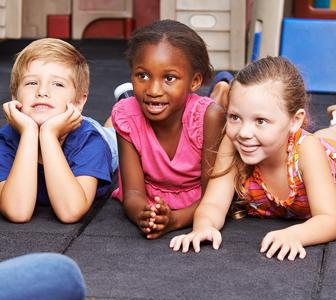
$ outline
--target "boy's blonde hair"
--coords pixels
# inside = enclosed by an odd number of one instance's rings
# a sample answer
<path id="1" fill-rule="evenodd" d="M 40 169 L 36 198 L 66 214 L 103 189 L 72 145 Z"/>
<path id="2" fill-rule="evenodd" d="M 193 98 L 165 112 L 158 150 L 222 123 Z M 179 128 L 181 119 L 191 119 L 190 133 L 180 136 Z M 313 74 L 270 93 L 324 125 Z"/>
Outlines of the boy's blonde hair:
<path id="1" fill-rule="evenodd" d="M 10 87 L 12 95 L 16 96 L 18 88 L 24 72 L 26 71 L 30 63 L 36 59 L 40 59 L 46 62 L 55 62 L 64 64 L 70 67 L 73 71 L 74 76 L 73 81 L 76 91 L 77 98 L 84 94 L 88 96 L 89 82 L 89 68 L 85 58 L 74 46 L 62 40 L 53 38 L 42 38 L 31 43 L 20 52 L 18 54 L 12 69 L 11 76 Z"/>

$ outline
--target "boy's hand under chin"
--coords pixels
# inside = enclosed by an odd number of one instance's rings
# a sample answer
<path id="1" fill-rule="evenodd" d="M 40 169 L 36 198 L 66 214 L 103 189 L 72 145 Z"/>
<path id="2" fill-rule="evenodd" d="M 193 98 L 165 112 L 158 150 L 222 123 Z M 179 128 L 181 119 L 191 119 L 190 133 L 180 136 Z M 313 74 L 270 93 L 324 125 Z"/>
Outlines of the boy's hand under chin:
<path id="1" fill-rule="evenodd" d="M 57 139 L 61 141 L 72 131 L 80 127 L 83 118 L 80 111 L 71 103 L 69 103 L 65 112 L 55 116 L 49 119 L 41 125 L 40 130 L 40 134 L 47 133 L 51 134 L 57 137 Z"/>
<path id="2" fill-rule="evenodd" d="M 34 131 L 38 131 L 38 126 L 34 120 L 32 118 L 25 114 L 21 112 L 22 105 L 19 101 L 15 100 L 13 100 L 3 104 L 3 110 L 5 114 L 5 116 L 9 124 L 17 130 L 18 130 L 21 136 L 23 132 L 24 132 L 30 129 Z"/>

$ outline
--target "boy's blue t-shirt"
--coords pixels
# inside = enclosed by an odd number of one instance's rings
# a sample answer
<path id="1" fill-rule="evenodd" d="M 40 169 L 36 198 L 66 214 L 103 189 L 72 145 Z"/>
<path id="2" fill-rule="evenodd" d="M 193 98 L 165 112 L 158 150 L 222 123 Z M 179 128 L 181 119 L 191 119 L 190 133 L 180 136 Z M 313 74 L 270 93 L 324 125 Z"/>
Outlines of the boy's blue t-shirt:
<path id="1" fill-rule="evenodd" d="M 96 194 L 96 198 L 106 196 L 111 190 L 111 185 L 113 172 L 111 163 L 112 157 L 110 147 L 94 126 L 91 123 L 84 119 L 80 127 L 69 133 L 62 146 L 65 157 L 75 177 L 80 176 L 91 176 L 98 179 L 98 184 Z M 6 180 L 8 176 L 14 161 L 20 138 L 19 133 L 8 124 L 0 128 L 0 182 Z M 44 205 L 50 205 L 49 199 L 46 187 L 43 165 L 38 164 L 38 180 L 37 203 Z"/>

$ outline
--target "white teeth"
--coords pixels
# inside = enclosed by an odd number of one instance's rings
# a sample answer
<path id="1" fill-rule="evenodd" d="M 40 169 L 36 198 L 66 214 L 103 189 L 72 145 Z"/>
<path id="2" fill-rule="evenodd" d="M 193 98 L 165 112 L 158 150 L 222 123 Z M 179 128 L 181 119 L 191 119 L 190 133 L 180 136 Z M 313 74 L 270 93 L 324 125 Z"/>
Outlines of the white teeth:
<path id="1" fill-rule="evenodd" d="M 150 102 L 146 102 L 148 103 L 145 103 L 147 107 L 148 112 L 154 114 L 159 114 L 161 113 L 167 108 L 168 104 L 164 103 Z"/>
<path id="2" fill-rule="evenodd" d="M 42 105 L 36 105 L 34 108 L 34 110 L 38 112 L 42 111 L 46 111 L 46 110 L 50 109 L 50 106 L 45 105 L 41 104 Z"/>
<path id="3" fill-rule="evenodd" d="M 158 103 L 151 103 L 148 105 L 155 107 L 160 108 L 164 106 L 164 104 Z"/>

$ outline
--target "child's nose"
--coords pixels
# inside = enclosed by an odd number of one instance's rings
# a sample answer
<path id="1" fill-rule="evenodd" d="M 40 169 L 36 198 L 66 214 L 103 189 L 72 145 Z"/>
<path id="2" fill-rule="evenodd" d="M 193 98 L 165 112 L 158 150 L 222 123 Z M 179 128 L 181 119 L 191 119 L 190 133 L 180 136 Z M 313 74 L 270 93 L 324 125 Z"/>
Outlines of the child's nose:
<path id="1" fill-rule="evenodd" d="M 49 97 L 49 92 L 47 87 L 43 85 L 39 85 L 38 89 L 37 90 L 37 96 L 40 97 Z"/>
<path id="2" fill-rule="evenodd" d="M 239 132 L 239 136 L 242 138 L 246 139 L 254 137 L 253 136 L 253 127 L 252 125 L 247 123 L 243 123 L 240 128 Z"/>
<path id="3" fill-rule="evenodd" d="M 162 95 L 162 86 L 160 81 L 158 80 L 151 80 L 153 81 L 149 82 L 146 93 L 148 94 L 146 95 L 153 97 L 157 97 Z"/>

